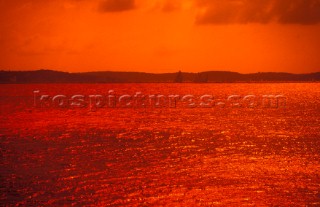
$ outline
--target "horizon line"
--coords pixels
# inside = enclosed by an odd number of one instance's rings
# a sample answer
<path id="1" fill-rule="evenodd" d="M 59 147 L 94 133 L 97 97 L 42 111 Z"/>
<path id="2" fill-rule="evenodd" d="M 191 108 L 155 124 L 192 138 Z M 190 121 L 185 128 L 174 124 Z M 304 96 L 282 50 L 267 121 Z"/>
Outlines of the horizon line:
<path id="1" fill-rule="evenodd" d="M 106 72 L 119 73 L 136 73 L 155 74 L 175 74 L 180 72 L 183 73 L 197 74 L 198 73 L 218 72 L 234 73 L 246 75 L 249 74 L 269 73 L 286 74 L 300 75 L 305 74 L 313 74 L 320 73 L 320 70 L 315 72 L 300 73 L 284 72 L 267 71 L 261 72 L 262 71 L 255 72 L 251 72 L 245 73 L 228 70 L 208 70 L 196 72 L 195 71 L 191 72 L 186 72 L 182 70 L 178 70 L 175 72 L 153 72 L 139 71 L 135 71 L 117 70 L 119 71 L 113 70 L 104 70 L 84 71 L 74 71 L 76 72 L 67 71 L 52 69 L 47 69 L 41 68 L 43 69 L 37 69 L 17 70 L 9 70 L 1 69 L 0 71 L 3 72 L 31 72 L 48 71 L 66 73 L 72 74 L 91 73 L 102 73 Z"/>

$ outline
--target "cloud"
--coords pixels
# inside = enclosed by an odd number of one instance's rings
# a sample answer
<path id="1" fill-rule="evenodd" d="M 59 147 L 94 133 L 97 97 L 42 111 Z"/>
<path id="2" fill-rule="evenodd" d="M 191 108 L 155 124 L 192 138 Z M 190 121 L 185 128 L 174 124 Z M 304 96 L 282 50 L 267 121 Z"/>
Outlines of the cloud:
<path id="1" fill-rule="evenodd" d="M 99 6 L 99 10 L 102 12 L 121 12 L 131 10 L 135 8 L 135 0 L 102 0 Z"/>
<path id="2" fill-rule="evenodd" d="M 162 1 L 162 9 L 160 9 L 164 12 L 172 12 L 181 10 L 181 4 L 182 4 L 180 0 L 164 0 L 166 1 Z"/>
<path id="3" fill-rule="evenodd" d="M 234 24 L 257 23 L 266 23 L 275 22 L 283 24 L 303 24 L 303 25 L 320 23 L 320 0 L 195 0 L 198 9 L 198 13 L 196 21 L 199 24 Z"/>

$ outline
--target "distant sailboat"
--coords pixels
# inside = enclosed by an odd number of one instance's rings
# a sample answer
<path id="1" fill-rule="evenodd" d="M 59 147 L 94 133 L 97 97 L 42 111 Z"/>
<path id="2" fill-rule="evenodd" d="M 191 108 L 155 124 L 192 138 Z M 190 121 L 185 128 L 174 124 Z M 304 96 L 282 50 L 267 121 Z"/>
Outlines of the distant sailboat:
<path id="1" fill-rule="evenodd" d="M 198 73 L 195 78 L 194 82 L 197 83 L 207 83 L 208 81 L 208 74 L 200 73 Z"/>
<path id="2" fill-rule="evenodd" d="M 177 75 L 174 82 L 177 83 L 182 83 L 183 81 L 183 76 L 181 71 L 180 70 L 177 74 Z"/>

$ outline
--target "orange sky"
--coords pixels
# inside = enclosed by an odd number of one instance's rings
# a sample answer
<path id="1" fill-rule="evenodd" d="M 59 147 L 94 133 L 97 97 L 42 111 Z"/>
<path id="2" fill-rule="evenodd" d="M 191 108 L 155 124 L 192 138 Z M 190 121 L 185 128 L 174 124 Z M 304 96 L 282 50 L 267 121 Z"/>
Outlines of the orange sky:
<path id="1" fill-rule="evenodd" d="M 103 70 L 161 72 L 191 71 L 224 70 L 246 73 L 251 72 L 278 71 L 298 73 L 315 72 L 320 70 L 320 0 L 49 0 L 0 0 L 0 22 L 1 26 L 0 39 L 0 69 L 7 70 L 16 70 L 51 69 L 66 71 L 96 71 Z"/>

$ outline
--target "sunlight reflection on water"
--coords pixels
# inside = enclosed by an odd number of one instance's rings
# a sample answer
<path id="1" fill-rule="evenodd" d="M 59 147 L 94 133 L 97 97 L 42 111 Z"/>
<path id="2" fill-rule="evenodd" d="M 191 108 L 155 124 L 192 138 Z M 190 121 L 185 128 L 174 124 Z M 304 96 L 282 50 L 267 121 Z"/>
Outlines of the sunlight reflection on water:
<path id="1" fill-rule="evenodd" d="M 89 206 L 124 205 L 132 206 L 145 205 L 180 205 L 184 206 L 207 205 L 227 206 L 250 205 L 264 206 L 277 205 L 283 206 L 294 205 L 320 205 L 320 167 L 319 163 L 320 149 L 320 84 L 295 84 L 142 84 L 48 85 L 3 85 L 0 90 L 1 102 L 1 126 L 0 130 L 1 146 L 1 204 L 12 205 L 85 205 Z M 146 94 L 210 94 L 219 97 L 235 94 L 245 95 L 250 94 L 284 94 L 288 99 L 286 108 L 276 109 L 259 108 L 255 109 L 241 108 L 187 109 L 183 108 L 169 109 L 102 109 L 95 112 L 85 109 L 33 108 L 33 90 L 40 90 L 49 94 L 78 94 L 89 94 L 111 90 L 129 93 L 140 91 Z"/>

